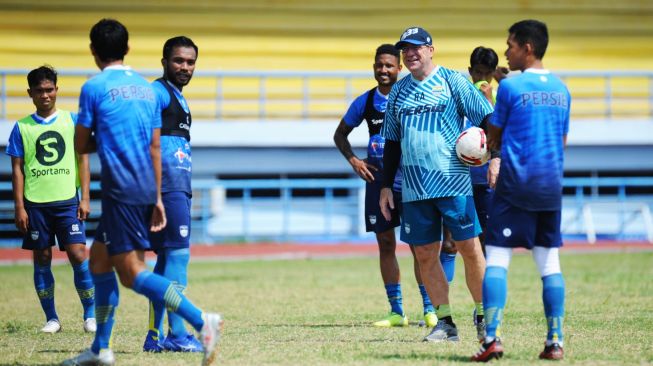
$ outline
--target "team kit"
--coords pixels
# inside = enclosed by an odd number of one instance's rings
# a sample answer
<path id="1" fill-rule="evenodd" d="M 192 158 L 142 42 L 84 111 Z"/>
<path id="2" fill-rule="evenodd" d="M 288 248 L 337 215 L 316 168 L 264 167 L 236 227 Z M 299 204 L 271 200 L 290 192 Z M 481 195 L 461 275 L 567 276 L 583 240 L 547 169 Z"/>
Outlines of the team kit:
<path id="1" fill-rule="evenodd" d="M 422 341 L 436 343 L 461 341 L 448 297 L 458 253 L 463 258 L 466 283 L 475 307 L 469 320 L 456 320 L 475 328 L 479 349 L 468 361 L 485 362 L 504 356 L 501 327 L 507 298 L 507 274 L 514 247 L 530 249 L 542 281 L 542 300 L 548 329 L 539 359 L 563 360 L 565 287 L 559 261 L 563 163 L 569 123 L 571 96 L 563 82 L 542 65 L 549 39 L 547 25 L 537 20 L 523 20 L 509 27 L 505 55 L 509 67 L 500 67 L 497 52 L 481 45 L 470 53 L 469 76 L 434 63 L 434 41 L 426 28 L 408 27 L 394 44 L 381 44 L 373 55 L 374 87 L 354 99 L 338 125 L 332 139 L 357 176 L 365 181 L 365 225 L 378 241 L 380 270 L 389 303 L 389 313 L 369 326 L 385 328 L 407 326 L 396 248 L 398 238 L 411 247 L 423 310 L 419 324 L 430 329 Z M 33 253 L 34 287 L 45 316 L 44 334 L 62 331 L 54 300 L 55 283 L 51 268 L 53 246 L 66 253 L 74 272 L 74 282 L 82 307 L 81 326 L 94 336 L 92 344 L 79 355 L 62 361 L 62 365 L 114 365 L 117 359 L 110 342 L 120 296 L 118 282 L 149 299 L 149 324 L 144 325 L 143 352 L 201 352 L 203 366 L 214 362 L 225 322 L 223 314 L 198 308 L 185 296 L 190 252 L 192 154 L 190 145 L 191 111 L 182 91 L 192 78 L 200 49 L 188 36 L 168 38 L 162 48 L 162 76 L 150 83 L 123 62 L 129 50 L 127 28 L 115 19 L 102 19 L 90 29 L 90 52 L 100 72 L 86 81 L 81 89 L 78 112 L 57 109 L 57 71 L 48 64 L 28 73 L 28 93 L 37 111 L 15 122 L 6 151 L 11 158 L 16 227 L 23 236 L 22 248 Z M 90 174 L 88 154 L 97 153 L 101 164 L 101 217 L 89 252 L 84 224 L 90 212 Z M 365 120 L 369 134 L 367 157 L 357 157 L 347 136 Z M 152 271 L 144 264 L 145 251 L 156 253 L 156 263 Z"/>

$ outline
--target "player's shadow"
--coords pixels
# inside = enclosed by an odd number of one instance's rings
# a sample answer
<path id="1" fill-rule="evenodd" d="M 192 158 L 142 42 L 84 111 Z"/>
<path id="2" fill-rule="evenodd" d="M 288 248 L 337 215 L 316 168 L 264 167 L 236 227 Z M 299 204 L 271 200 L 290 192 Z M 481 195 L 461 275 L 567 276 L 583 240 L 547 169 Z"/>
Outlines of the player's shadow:
<path id="1" fill-rule="evenodd" d="M 392 360 L 401 360 L 406 361 L 410 360 L 415 361 L 439 361 L 462 362 L 471 362 L 469 356 L 453 355 L 437 355 L 431 352 L 425 352 L 421 353 L 413 352 L 409 354 L 400 354 L 370 355 L 371 357 L 376 358 L 387 361 Z"/>

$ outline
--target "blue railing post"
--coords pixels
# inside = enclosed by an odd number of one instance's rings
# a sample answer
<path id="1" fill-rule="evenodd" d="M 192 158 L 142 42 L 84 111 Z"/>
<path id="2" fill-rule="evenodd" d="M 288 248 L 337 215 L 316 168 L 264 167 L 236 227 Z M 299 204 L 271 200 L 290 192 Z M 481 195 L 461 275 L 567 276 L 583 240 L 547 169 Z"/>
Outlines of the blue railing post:
<path id="1" fill-rule="evenodd" d="M 243 200 L 242 213 L 243 235 L 245 240 L 247 241 L 251 240 L 250 231 L 250 217 L 251 195 L 251 188 L 243 188 Z"/>
<path id="2" fill-rule="evenodd" d="M 325 226 L 326 236 L 331 239 L 332 233 L 332 225 L 333 207 L 333 203 L 334 198 L 333 189 L 329 187 L 325 189 Z"/>
<path id="3" fill-rule="evenodd" d="M 287 187 L 283 187 L 281 191 L 282 209 L 282 230 L 281 234 L 284 240 L 288 240 L 290 236 L 290 221 L 291 207 L 292 193 L 291 189 Z M 284 181 L 286 180 L 282 180 L 282 186 Z"/>

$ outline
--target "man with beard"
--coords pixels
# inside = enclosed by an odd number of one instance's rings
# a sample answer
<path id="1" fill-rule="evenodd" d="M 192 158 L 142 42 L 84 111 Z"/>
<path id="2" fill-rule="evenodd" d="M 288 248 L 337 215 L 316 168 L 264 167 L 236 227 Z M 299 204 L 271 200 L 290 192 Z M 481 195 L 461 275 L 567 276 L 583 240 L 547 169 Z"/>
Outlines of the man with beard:
<path id="1" fill-rule="evenodd" d="M 192 119 L 188 105 L 182 93 L 182 89 L 192 78 L 198 54 L 198 48 L 191 39 L 184 36 L 176 36 L 165 41 L 161 62 L 163 67 L 163 76 L 151 83 L 161 110 L 162 196 L 168 222 L 164 229 L 150 234 L 152 249 L 157 253 L 157 260 L 154 271 L 170 280 L 181 294 L 185 291 L 187 283 L 187 269 L 190 257 L 189 248 L 190 244 L 191 176 L 190 128 Z M 173 312 L 168 312 L 168 335 L 163 340 L 163 319 L 165 308 L 163 303 L 150 302 L 149 330 L 142 350 L 149 352 L 160 352 L 164 350 L 176 352 L 202 352 L 201 343 L 187 331 L 183 319 Z"/>
<path id="2" fill-rule="evenodd" d="M 401 169 L 394 177 L 395 204 L 396 209 L 392 210 L 391 217 L 387 220 L 382 216 L 379 205 L 379 196 L 383 174 L 382 158 L 385 141 L 380 133 L 384 118 L 388 95 L 392 87 L 396 82 L 401 68 L 399 52 L 393 45 L 383 44 L 377 48 L 373 65 L 374 75 L 378 85 L 355 99 L 342 119 L 334 135 L 335 144 L 359 176 L 366 181 L 365 217 L 366 231 L 375 233 L 379 248 L 380 270 L 391 309 L 387 317 L 373 324 L 378 327 L 408 326 L 408 320 L 404 312 L 400 280 L 400 271 L 395 252 L 396 242 L 394 228 L 400 225 L 401 178 Z M 367 123 L 370 138 L 368 145 L 368 158 L 363 160 L 355 156 L 347 137 L 364 119 Z M 433 327 L 437 321 L 434 308 L 421 281 L 419 270 L 415 261 L 414 272 L 422 295 L 424 322 L 428 327 Z"/>

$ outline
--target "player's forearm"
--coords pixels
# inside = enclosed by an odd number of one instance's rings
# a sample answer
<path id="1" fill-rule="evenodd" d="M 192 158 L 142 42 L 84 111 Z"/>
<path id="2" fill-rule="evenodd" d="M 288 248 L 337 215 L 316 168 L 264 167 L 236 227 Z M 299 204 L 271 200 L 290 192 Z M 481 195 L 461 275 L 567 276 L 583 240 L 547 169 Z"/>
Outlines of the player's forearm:
<path id="1" fill-rule="evenodd" d="M 161 160 L 160 137 L 160 129 L 154 129 L 152 140 L 150 147 L 150 152 L 154 171 L 155 181 L 157 192 L 157 200 L 161 200 L 161 191 L 162 171 Z"/>
<path id="2" fill-rule="evenodd" d="M 12 183 L 14 204 L 16 210 L 24 208 L 24 175 L 22 169 L 22 159 L 12 157 Z"/>
<path id="3" fill-rule="evenodd" d="M 90 170 L 89 159 L 87 154 L 79 154 L 78 157 L 78 172 L 80 181 L 81 195 L 81 200 L 90 200 Z"/>
<path id="4" fill-rule="evenodd" d="M 400 142 L 391 140 L 386 140 L 385 142 L 383 158 L 383 179 L 382 186 L 386 188 L 392 188 L 394 184 L 394 181 L 396 173 L 400 164 L 401 154 L 401 146 Z"/>
<path id="5" fill-rule="evenodd" d="M 356 157 L 348 140 L 348 136 L 352 129 L 347 126 L 342 120 L 339 125 L 334 134 L 333 138 L 336 146 L 345 158 L 351 163 L 351 159 Z"/>

